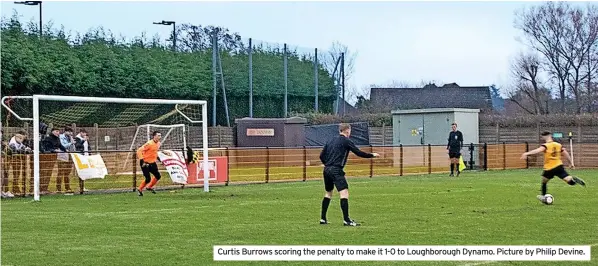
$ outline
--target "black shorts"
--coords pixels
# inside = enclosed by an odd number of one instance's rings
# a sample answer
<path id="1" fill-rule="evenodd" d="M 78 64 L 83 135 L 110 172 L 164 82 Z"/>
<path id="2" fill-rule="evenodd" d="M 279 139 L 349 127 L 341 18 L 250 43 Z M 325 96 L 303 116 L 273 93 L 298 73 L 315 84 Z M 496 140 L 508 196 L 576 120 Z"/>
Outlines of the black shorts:
<path id="1" fill-rule="evenodd" d="M 150 174 L 154 175 L 154 177 L 158 180 L 162 179 L 161 178 L 161 175 L 158 168 L 157 164 L 155 162 L 153 163 L 147 163 L 149 164 L 145 167 L 143 167 L 143 164 L 140 160 L 140 164 L 146 183 L 148 183 L 151 181 L 151 177 Z"/>
<path id="2" fill-rule="evenodd" d="M 332 191 L 335 186 L 339 192 L 345 189 L 349 188 L 347 181 L 345 177 L 345 173 L 342 168 L 338 167 L 325 167 L 323 173 L 324 179 L 325 191 L 329 192 Z"/>
<path id="3" fill-rule="evenodd" d="M 560 177 L 558 178 L 563 179 L 569 175 L 566 171 L 563 165 L 560 165 L 552 169 L 543 171 L 542 176 L 548 179 L 552 179 L 555 176 Z"/>
<path id="4" fill-rule="evenodd" d="M 449 157 L 450 159 L 457 158 L 457 159 L 461 157 L 461 155 L 460 151 L 453 151 L 449 150 Z"/>

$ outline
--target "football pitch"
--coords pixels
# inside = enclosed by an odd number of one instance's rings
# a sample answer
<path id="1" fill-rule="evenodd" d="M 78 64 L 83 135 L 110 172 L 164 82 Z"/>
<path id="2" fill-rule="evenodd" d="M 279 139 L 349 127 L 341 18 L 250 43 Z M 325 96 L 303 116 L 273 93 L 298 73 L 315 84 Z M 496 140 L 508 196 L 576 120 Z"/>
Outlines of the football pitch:
<path id="1" fill-rule="evenodd" d="M 552 206 L 542 205 L 536 198 L 540 188 L 539 169 L 478 172 L 466 172 L 461 177 L 450 178 L 445 174 L 394 177 L 350 178 L 350 213 L 352 218 L 364 224 L 360 227 L 343 227 L 337 192 L 333 198 L 328 213 L 329 225 L 318 225 L 323 188 L 321 181 L 241 185 L 213 187 L 211 193 L 204 193 L 202 189 L 187 189 L 172 191 L 160 191 L 155 195 L 148 192 L 142 198 L 133 193 L 73 196 L 58 195 L 42 196 L 42 202 L 32 203 L 31 198 L 3 200 L 1 207 L 2 265 L 493 265 L 598 265 L 598 170 L 574 170 L 570 172 L 586 180 L 587 187 L 569 186 L 556 178 L 549 183 L 548 192 L 556 197 Z M 225 262 L 213 262 L 212 245 L 593 245 L 592 261 L 588 262 Z"/>

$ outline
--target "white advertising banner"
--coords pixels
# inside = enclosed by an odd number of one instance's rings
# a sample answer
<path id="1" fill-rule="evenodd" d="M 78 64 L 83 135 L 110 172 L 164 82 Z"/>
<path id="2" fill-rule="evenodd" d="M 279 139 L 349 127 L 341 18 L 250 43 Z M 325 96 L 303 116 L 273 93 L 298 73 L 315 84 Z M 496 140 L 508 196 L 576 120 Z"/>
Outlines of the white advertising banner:
<path id="1" fill-rule="evenodd" d="M 75 166 L 77 173 L 80 179 L 85 180 L 90 179 L 99 178 L 103 179 L 108 173 L 106 166 L 100 154 L 92 155 L 85 155 L 73 153 L 71 157 Z"/>

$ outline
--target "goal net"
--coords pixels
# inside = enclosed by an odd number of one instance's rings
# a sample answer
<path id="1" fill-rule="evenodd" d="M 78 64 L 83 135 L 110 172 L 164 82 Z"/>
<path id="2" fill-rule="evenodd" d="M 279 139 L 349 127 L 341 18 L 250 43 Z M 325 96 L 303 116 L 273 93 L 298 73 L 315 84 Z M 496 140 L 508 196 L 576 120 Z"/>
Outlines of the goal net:
<path id="1" fill-rule="evenodd" d="M 133 191 L 143 179 L 135 151 L 151 138 L 151 133 L 156 130 L 162 134 L 160 151 L 170 150 L 185 157 L 187 147 L 200 152 L 203 163 L 207 164 L 208 157 L 207 120 L 207 101 L 120 98 L 81 97 L 67 96 L 35 95 L 33 96 L 6 97 L 2 98 L 2 115 L 6 114 L 9 118 L 3 117 L 3 127 L 8 124 L 19 125 L 28 129 L 28 136 L 32 141 L 32 154 L 26 159 L 32 166 L 23 176 L 29 176 L 33 184 L 27 188 L 34 193 L 34 200 L 39 200 L 40 194 L 112 190 Z M 72 129 L 71 142 L 80 144 L 72 144 L 65 152 L 53 149 L 51 140 L 61 139 L 53 137 L 52 129 L 57 129 L 61 135 L 67 129 Z M 158 163 L 162 176 L 160 186 L 174 185 L 165 167 Z M 90 178 L 83 180 L 82 171 L 102 173 L 99 169 L 104 169 L 107 174 L 102 178 Z M 209 191 L 208 177 L 209 173 L 204 173 L 204 190 Z M 78 154 L 85 155 L 87 161 L 81 161 Z M 82 139 L 86 139 L 86 145 L 80 145 Z M 29 182 L 22 182 L 24 190 Z M 97 154 L 102 161 L 95 160 Z M 62 136 L 62 140 L 70 138 Z M 41 141 L 46 138 L 51 141 Z"/>
<path id="2" fill-rule="evenodd" d="M 180 151 L 186 151 L 187 146 L 186 131 L 186 124 L 161 125 L 159 124 L 147 124 L 138 126 L 133 137 L 129 150 L 133 151 L 147 142 L 152 139 L 152 133 L 156 131 L 162 133 L 161 142 L 161 149 L 165 150 Z M 128 163 L 133 155 L 129 154 L 128 159 L 124 162 L 122 171 L 126 171 L 131 168 Z"/>

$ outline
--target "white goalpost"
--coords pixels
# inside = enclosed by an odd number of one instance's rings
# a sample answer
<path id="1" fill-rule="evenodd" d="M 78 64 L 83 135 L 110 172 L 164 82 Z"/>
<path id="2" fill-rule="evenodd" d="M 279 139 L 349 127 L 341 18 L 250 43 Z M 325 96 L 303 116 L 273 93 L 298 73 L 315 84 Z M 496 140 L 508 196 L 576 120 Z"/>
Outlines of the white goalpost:
<path id="1" fill-rule="evenodd" d="M 201 124 L 201 136 L 203 164 L 208 166 L 207 102 L 202 100 L 178 100 L 156 99 L 120 98 L 86 97 L 72 96 L 40 95 L 35 95 L 31 96 L 21 96 L 21 98 L 27 98 L 32 100 L 32 119 L 17 117 L 21 120 L 32 120 L 33 124 L 33 143 L 34 147 L 33 151 L 34 163 L 33 171 L 34 187 L 34 201 L 40 201 L 40 133 L 40 108 L 44 107 L 43 102 L 49 101 L 58 102 L 66 105 L 69 101 L 71 103 L 104 104 L 121 104 L 126 107 L 131 106 L 136 106 L 130 108 L 140 112 L 136 114 L 139 118 L 142 111 L 147 112 L 152 111 L 151 106 L 170 105 L 174 105 L 173 110 L 168 115 L 176 114 L 184 118 L 188 123 L 197 124 Z M 137 133 L 141 130 L 150 130 L 152 126 L 159 128 L 168 128 L 169 130 L 164 136 L 164 140 L 168 139 L 170 132 L 174 129 L 182 127 L 183 137 L 183 148 L 186 148 L 188 142 L 185 136 L 185 124 L 164 125 L 160 125 L 148 123 L 138 127 L 134 138 L 137 138 Z M 201 112 L 194 116 L 184 112 L 185 106 L 201 106 Z M 209 192 L 209 171 L 203 171 L 203 186 L 205 192 Z M 52 117 L 58 119 L 57 117 L 65 119 L 66 115 L 55 112 Z M 119 114 L 120 118 L 132 116 L 129 112 L 125 114 Z M 12 112 L 9 107 L 3 106 L 10 112 Z M 1 102 L 4 106 L 4 97 Z M 145 110 L 142 106 L 148 106 Z M 135 139 L 132 144 L 135 145 Z M 104 109 L 100 109 L 99 113 Z M 18 114 L 12 113 L 16 116 Z"/>

